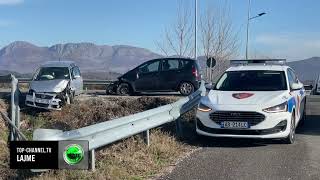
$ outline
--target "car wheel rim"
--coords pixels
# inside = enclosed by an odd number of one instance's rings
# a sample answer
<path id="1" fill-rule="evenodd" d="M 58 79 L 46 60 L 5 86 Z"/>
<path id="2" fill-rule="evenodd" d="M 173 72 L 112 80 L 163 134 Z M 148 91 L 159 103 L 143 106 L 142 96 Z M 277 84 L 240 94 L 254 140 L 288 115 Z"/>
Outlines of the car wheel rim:
<path id="1" fill-rule="evenodd" d="M 180 89 L 183 94 L 187 94 L 191 93 L 192 89 L 192 85 L 188 83 L 184 83 L 182 84 Z"/>
<path id="2" fill-rule="evenodd" d="M 121 94 L 128 94 L 129 91 L 128 88 L 122 88 L 121 90 Z"/>

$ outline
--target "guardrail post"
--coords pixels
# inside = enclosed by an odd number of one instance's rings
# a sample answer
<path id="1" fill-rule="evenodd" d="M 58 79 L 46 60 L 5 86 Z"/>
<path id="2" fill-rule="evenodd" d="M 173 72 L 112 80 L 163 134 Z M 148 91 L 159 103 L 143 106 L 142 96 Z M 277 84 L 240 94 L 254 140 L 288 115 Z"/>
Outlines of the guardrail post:
<path id="1" fill-rule="evenodd" d="M 16 87 L 15 92 L 15 107 L 16 107 L 15 111 L 16 109 L 15 114 L 16 112 L 15 118 L 16 118 L 15 120 L 15 124 L 19 131 L 20 129 L 20 110 L 19 101 L 20 103 L 19 99 L 20 93 L 18 85 L 18 81 L 16 78 L 15 80 L 16 84 L 15 82 Z M 17 131 L 15 135 L 15 140 L 18 140 L 19 136 Z"/>
<path id="2" fill-rule="evenodd" d="M 91 164 L 90 164 L 92 172 L 93 171 L 95 171 L 95 151 L 93 148 L 91 151 Z"/>
<path id="3" fill-rule="evenodd" d="M 181 138 L 182 131 L 181 124 L 181 118 L 179 118 L 181 117 L 177 118 L 175 122 L 176 126 L 176 133 L 178 138 Z"/>
<path id="4" fill-rule="evenodd" d="M 11 75 L 11 117 L 10 117 L 14 124 L 16 125 L 16 105 L 15 100 L 16 92 L 15 94 L 16 90 L 16 86 L 15 79 L 13 75 Z M 15 129 L 13 128 L 11 128 L 10 140 L 12 141 L 16 139 L 15 137 L 16 133 Z"/>
<path id="5" fill-rule="evenodd" d="M 12 76 L 11 74 L 11 119 L 14 124 L 17 128 L 19 131 L 20 125 L 20 113 L 19 100 L 20 92 L 18 86 L 18 81 L 13 74 Z M 10 139 L 11 141 L 16 140 L 18 140 L 19 135 L 15 128 L 11 128 L 11 132 Z"/>
<path id="6" fill-rule="evenodd" d="M 150 144 L 150 134 L 149 130 L 143 132 L 144 141 L 148 147 Z"/>

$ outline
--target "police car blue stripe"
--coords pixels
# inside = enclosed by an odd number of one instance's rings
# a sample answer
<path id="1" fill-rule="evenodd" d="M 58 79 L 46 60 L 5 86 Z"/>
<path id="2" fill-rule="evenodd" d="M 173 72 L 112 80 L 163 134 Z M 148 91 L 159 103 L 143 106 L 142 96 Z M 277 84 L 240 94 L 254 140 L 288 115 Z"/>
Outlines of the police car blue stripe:
<path id="1" fill-rule="evenodd" d="M 303 96 L 304 94 L 304 92 L 301 88 L 300 93 L 300 95 Z"/>
<path id="2" fill-rule="evenodd" d="M 288 111 L 291 113 L 293 111 L 293 107 L 296 105 L 296 101 L 294 97 L 291 97 L 288 101 Z"/>

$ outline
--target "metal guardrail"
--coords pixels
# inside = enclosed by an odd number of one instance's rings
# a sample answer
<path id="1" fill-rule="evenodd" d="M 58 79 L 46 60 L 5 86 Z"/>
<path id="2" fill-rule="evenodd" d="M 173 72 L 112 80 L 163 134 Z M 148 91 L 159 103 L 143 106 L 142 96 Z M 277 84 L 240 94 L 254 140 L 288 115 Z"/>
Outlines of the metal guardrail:
<path id="1" fill-rule="evenodd" d="M 206 90 L 204 85 L 204 81 L 202 81 L 200 88 L 195 92 L 189 96 L 181 99 L 173 103 L 149 110 L 135 114 L 104 122 L 81 128 L 69 131 L 64 132 L 60 130 L 54 129 L 36 129 L 33 134 L 33 140 L 45 140 L 43 141 L 52 140 L 56 141 L 65 140 L 87 140 L 89 143 L 89 150 L 91 150 L 91 164 L 94 164 L 95 161 L 94 154 L 95 149 L 112 143 L 131 136 L 144 132 L 147 143 L 149 146 L 149 130 L 167 123 L 176 120 L 183 114 L 189 111 L 199 103 L 201 96 L 205 96 Z M 94 165 L 92 165 L 92 169 L 94 169 Z"/>
<path id="2" fill-rule="evenodd" d="M 122 139 L 148 130 L 159 126 L 164 124 L 175 120 L 198 104 L 199 101 L 204 92 L 206 91 L 204 87 L 204 83 L 202 83 L 201 88 L 189 96 L 181 99 L 173 103 L 149 110 L 135 114 L 112 120 L 96 124 L 78 129 L 64 132 L 60 130 L 52 129 L 36 129 L 33 134 L 33 139 L 36 140 L 89 140 L 89 148 L 90 150 L 98 148 Z"/>
<path id="3" fill-rule="evenodd" d="M 112 83 L 113 82 L 115 81 L 109 80 L 104 80 L 88 79 L 84 79 L 83 82 L 84 85 L 107 85 Z M 18 82 L 21 83 L 29 83 L 33 80 L 29 78 L 18 78 Z"/>
<path id="4" fill-rule="evenodd" d="M 1 112 L 2 117 L 9 123 L 11 127 L 10 132 L 10 140 L 12 141 L 16 141 L 22 139 L 22 140 L 26 140 L 25 136 L 21 133 L 19 129 L 20 127 L 20 110 L 19 101 L 20 91 L 18 87 L 18 81 L 15 77 L 14 75 L 10 74 L 5 76 L 0 76 L 0 82 L 3 83 L 10 83 L 11 81 L 11 102 L 10 106 L 11 110 L 11 119 L 8 118 L 4 112 Z"/>

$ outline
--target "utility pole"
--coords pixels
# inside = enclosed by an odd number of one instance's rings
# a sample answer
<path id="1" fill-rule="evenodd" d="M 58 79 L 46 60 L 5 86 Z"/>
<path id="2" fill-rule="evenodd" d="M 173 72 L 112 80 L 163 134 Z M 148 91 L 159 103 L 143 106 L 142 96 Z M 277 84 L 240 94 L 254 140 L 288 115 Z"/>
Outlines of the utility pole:
<path id="1" fill-rule="evenodd" d="M 249 34 L 249 28 L 250 14 L 250 10 L 251 0 L 248 0 L 248 4 L 247 19 L 247 24 L 246 39 L 246 59 L 248 59 L 248 48 Z"/>
<path id="2" fill-rule="evenodd" d="M 255 16 L 251 17 L 250 16 L 250 12 L 251 0 L 248 0 L 248 5 L 247 20 L 247 24 L 246 39 L 246 54 L 245 58 L 248 59 L 249 57 L 248 51 L 250 50 L 248 50 L 249 46 L 248 48 L 249 44 L 249 28 L 250 20 L 255 19 L 253 18 L 257 18 L 266 14 L 265 12 L 260 13 Z"/>
<path id="3" fill-rule="evenodd" d="M 198 0 L 196 0 L 194 1 L 195 5 L 194 4 L 195 9 L 194 16 L 195 20 L 194 20 L 195 22 L 194 27 L 195 25 L 194 29 L 195 33 L 194 34 L 194 43 L 195 41 L 194 48 L 194 59 L 197 60 L 197 12 Z"/>

